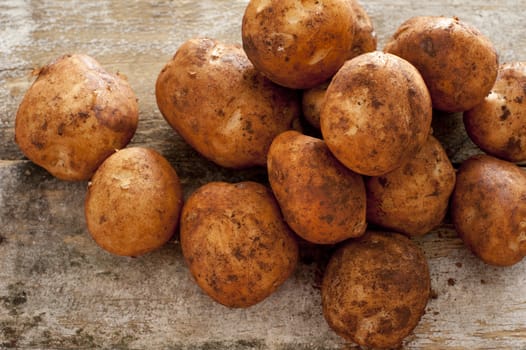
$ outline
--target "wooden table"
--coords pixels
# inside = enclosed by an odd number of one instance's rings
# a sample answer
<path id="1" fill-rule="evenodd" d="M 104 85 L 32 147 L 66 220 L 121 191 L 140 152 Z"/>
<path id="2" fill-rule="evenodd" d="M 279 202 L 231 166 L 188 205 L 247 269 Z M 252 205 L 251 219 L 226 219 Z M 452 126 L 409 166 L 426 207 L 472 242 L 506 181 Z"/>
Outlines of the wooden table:
<path id="1" fill-rule="evenodd" d="M 222 169 L 201 158 L 176 135 L 160 115 L 154 99 L 154 85 L 158 72 L 183 41 L 193 36 L 208 36 L 231 42 L 240 42 L 240 23 L 247 0 L 77 1 L 40 0 L 0 0 L 0 348 L 37 349 L 325 349 L 352 348 L 329 329 L 321 314 L 319 283 L 327 249 L 305 247 L 298 270 L 276 293 L 261 303 L 246 310 L 232 310 L 211 301 L 194 283 L 182 258 L 180 246 L 175 239 L 158 251 L 137 259 L 114 257 L 98 248 L 87 233 L 83 212 L 86 182 L 61 182 L 26 160 L 13 141 L 15 113 L 24 93 L 32 81 L 31 71 L 65 53 L 84 52 L 96 58 L 110 71 L 119 71 L 127 75 L 140 103 L 140 126 L 131 144 L 152 147 L 167 157 L 181 176 L 186 195 L 211 180 L 239 181 L 246 179 L 266 181 L 263 169 L 232 171 Z M 433 296 L 419 325 L 404 344 L 407 349 L 526 349 L 526 260 L 510 268 L 490 267 L 477 260 L 463 245 L 447 222 L 417 242 L 425 251 L 431 270 Z M 525 0 L 488 0 L 400 1 L 372 0 L 363 4 L 373 20 L 379 39 L 379 49 L 403 20 L 415 15 L 454 15 L 476 26 L 495 43 L 502 61 L 526 59 Z M 437 114 L 433 127 L 455 165 L 470 155 L 480 152 L 467 138 L 459 115 Z"/>

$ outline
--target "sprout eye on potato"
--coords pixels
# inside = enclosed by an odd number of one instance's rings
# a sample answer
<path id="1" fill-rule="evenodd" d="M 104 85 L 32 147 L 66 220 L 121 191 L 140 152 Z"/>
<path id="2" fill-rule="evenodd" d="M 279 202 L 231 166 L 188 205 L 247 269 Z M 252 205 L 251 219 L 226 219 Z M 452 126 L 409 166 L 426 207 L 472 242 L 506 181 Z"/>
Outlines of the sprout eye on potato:
<path id="1" fill-rule="evenodd" d="M 431 98 L 424 82 L 418 71 L 407 61 L 394 55 L 380 52 L 365 53 L 348 61 L 333 78 L 327 90 L 320 118 L 321 131 L 326 144 L 337 159 L 350 169 L 363 175 L 376 176 L 384 174 L 397 168 L 410 156 L 417 152 L 426 140 L 430 130 L 432 114 Z"/>
<path id="2" fill-rule="evenodd" d="M 362 346 L 376 348 L 391 348 L 399 346 L 403 340 L 415 328 L 424 312 L 429 298 L 430 288 L 430 278 L 429 269 L 424 254 L 418 246 L 406 237 L 396 233 L 384 233 L 369 231 L 362 237 L 348 241 L 336 251 L 330 260 L 324 275 L 321 292 L 323 309 L 323 314 L 330 327 L 339 335 Z"/>
<path id="3" fill-rule="evenodd" d="M 500 266 L 509 266 L 520 262 L 526 254 L 526 173 L 515 164 L 486 155 L 478 155 L 470 158 L 462 163 L 457 174 L 457 181 L 451 203 L 451 214 L 453 223 L 457 232 L 466 245 L 483 261 L 489 264 Z"/>
<path id="4" fill-rule="evenodd" d="M 500 65 L 497 79 L 489 95 L 478 105 L 464 113 L 464 122 L 467 133 L 476 145 L 489 154 L 505 160 L 517 162 L 526 160 L 526 62 L 515 62 Z"/>
<path id="5" fill-rule="evenodd" d="M 114 254 L 124 256 L 136 256 L 144 254 L 158 248 L 169 240 L 178 225 L 183 199 L 181 186 L 176 172 L 165 158 L 157 152 L 151 149 L 139 147 L 132 147 L 118 151 L 105 160 L 94 175 L 88 187 L 85 203 L 85 213 L 88 230 L 96 243 L 104 249 Z"/>
<path id="6" fill-rule="evenodd" d="M 355 32 L 355 15 L 351 0 L 319 0 L 315 1 L 279 0 L 251 0 L 248 4 L 243 17 L 242 26 L 242 36 L 243 46 L 248 57 L 255 67 L 262 72 L 270 79 L 278 84 L 295 89 L 301 89 L 313 87 L 329 79 L 343 64 L 346 60 L 353 56 L 353 47 Z"/>
<path id="7" fill-rule="evenodd" d="M 15 124 L 15 140 L 24 154 L 33 162 L 41 166 L 54 176 L 63 180 L 88 180 L 103 161 L 117 149 L 125 147 L 134 135 L 138 122 L 138 105 L 136 97 L 127 81 L 121 76 L 108 73 L 92 58 L 85 54 L 64 55 L 40 70 L 37 78 L 25 95 L 18 109 Z"/>
<path id="8" fill-rule="evenodd" d="M 230 183 L 212 182 L 201 187 L 189 197 L 183 208 L 181 218 L 180 238 L 183 254 L 197 283 L 211 298 L 228 307 L 248 307 L 262 301 L 275 291 L 294 271 L 298 258 L 298 246 L 293 234 L 285 223 L 275 199 L 270 190 L 263 185 L 253 182 Z"/>
<path id="9" fill-rule="evenodd" d="M 451 18 L 435 16 L 420 16 L 409 19 L 400 26 L 385 47 L 384 51 L 397 55 L 411 62 L 421 73 L 429 89 L 433 103 L 434 108 L 449 112 L 459 112 L 471 109 L 482 101 L 489 92 L 494 83 L 498 68 L 498 58 L 495 48 L 488 38 L 481 34 L 477 29 L 455 17 Z"/>
<path id="10" fill-rule="evenodd" d="M 205 157 L 222 166 L 230 168 L 242 168 L 265 165 L 268 149 L 274 137 L 282 132 L 296 127 L 300 113 L 300 103 L 298 94 L 294 91 L 276 85 L 255 70 L 243 51 L 239 46 L 227 45 L 211 39 L 200 38 L 189 40 L 181 45 L 174 57 L 166 65 L 159 74 L 156 84 L 156 97 L 160 111 L 169 124 L 195 149 Z"/>
<path id="11" fill-rule="evenodd" d="M 367 221 L 392 230 L 412 236 L 423 235 L 441 223 L 447 212 L 450 196 L 455 186 L 455 171 L 445 151 L 437 139 L 429 134 L 428 140 L 418 152 L 400 167 L 386 174 L 376 177 L 371 177 L 366 180 L 367 198 Z"/>

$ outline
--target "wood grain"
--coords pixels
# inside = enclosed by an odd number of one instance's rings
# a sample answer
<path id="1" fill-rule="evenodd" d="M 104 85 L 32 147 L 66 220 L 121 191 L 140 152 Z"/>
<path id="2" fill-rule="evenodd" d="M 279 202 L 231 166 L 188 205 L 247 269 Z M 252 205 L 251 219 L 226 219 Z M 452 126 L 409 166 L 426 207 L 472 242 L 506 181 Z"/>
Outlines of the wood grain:
<path id="1" fill-rule="evenodd" d="M 322 316 L 319 292 L 321 273 L 331 249 L 303 244 L 301 264 L 292 278 L 267 300 L 246 310 L 231 310 L 215 303 L 205 296 L 194 283 L 182 258 L 177 238 L 158 251 L 137 259 L 128 259 L 111 256 L 97 247 L 87 233 L 82 211 L 86 182 L 60 182 L 25 159 L 14 142 L 13 130 L 17 107 L 32 81 L 31 71 L 66 53 L 83 52 L 96 57 L 109 71 L 119 71 L 127 76 L 139 99 L 141 123 L 131 144 L 153 147 L 167 157 L 178 172 L 187 195 L 201 185 L 213 180 L 241 181 L 247 179 L 266 182 L 265 169 L 233 171 L 220 168 L 203 159 L 183 142 L 162 118 L 155 103 L 154 86 L 159 71 L 183 41 L 193 36 L 207 36 L 230 42 L 240 42 L 240 26 L 246 0 L 192 0 L 71 2 L 54 0 L 14 1 L 0 0 L 0 168 L 0 348 L 35 349 L 218 349 L 325 349 L 354 348 L 330 331 Z M 477 260 L 463 245 L 448 222 L 416 242 L 423 247 L 429 262 L 432 278 L 433 297 L 421 322 L 404 344 L 406 349 L 526 349 L 526 260 L 510 268 L 490 267 Z M 455 15 L 477 27 L 495 43 L 502 61 L 526 60 L 525 0 L 512 1 L 450 0 L 440 2 L 371 0 L 363 4 L 373 20 L 379 39 L 379 49 L 405 19 L 415 15 Z M 436 113 L 432 128 L 455 164 L 480 151 L 469 141 L 463 129 L 461 116 Z"/>

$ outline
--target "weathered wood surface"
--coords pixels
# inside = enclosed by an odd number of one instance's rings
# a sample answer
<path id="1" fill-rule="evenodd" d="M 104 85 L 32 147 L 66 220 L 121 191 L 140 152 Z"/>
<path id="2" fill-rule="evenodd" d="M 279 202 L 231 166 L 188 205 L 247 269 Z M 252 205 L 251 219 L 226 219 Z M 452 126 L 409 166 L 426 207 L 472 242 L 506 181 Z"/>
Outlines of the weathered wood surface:
<path id="1" fill-rule="evenodd" d="M 237 172 L 221 169 L 202 159 L 175 135 L 156 109 L 154 85 L 158 72 L 183 41 L 194 36 L 208 36 L 231 42 L 240 42 L 240 22 L 247 0 L 103 1 L 89 2 L 45 0 L 0 0 L 0 348 L 39 349 L 211 349 L 222 348 L 245 349 L 333 349 L 354 347 L 335 336 L 322 318 L 318 285 L 322 267 L 329 253 L 324 248 L 304 247 L 302 261 L 294 276 L 267 300 L 246 310 L 231 310 L 213 302 L 194 284 L 181 256 L 180 247 L 175 239 L 158 251 L 137 259 L 113 257 L 97 247 L 87 233 L 83 213 L 83 202 L 86 184 L 58 181 L 25 159 L 13 141 L 14 118 L 18 104 L 32 80 L 30 71 L 65 53 L 82 52 L 95 56 L 109 71 L 119 71 L 127 75 L 140 103 L 140 125 L 132 144 L 154 147 L 168 158 L 181 176 L 186 195 L 210 180 L 265 180 L 265 173 L 260 168 Z M 510 268 L 494 268 L 481 263 L 466 250 L 448 223 L 418 241 L 429 260 L 434 295 L 421 322 L 403 346 L 410 349 L 526 349 L 526 260 Z M 440 2 L 371 0 L 363 3 L 375 25 L 381 47 L 401 22 L 414 15 L 455 15 L 475 25 L 495 43 L 502 61 L 526 60 L 525 0 L 449 0 Z M 436 115 L 433 128 L 455 164 L 479 151 L 467 138 L 459 115 Z"/>

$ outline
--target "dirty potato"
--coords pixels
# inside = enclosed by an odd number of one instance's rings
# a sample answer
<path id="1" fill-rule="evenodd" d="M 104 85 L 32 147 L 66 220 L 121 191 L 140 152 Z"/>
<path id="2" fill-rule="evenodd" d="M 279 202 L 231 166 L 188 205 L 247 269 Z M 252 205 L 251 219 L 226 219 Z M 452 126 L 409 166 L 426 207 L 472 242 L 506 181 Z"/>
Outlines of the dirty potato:
<path id="1" fill-rule="evenodd" d="M 136 256 L 144 254 L 159 247 L 169 240 L 177 227 L 183 200 L 182 191 L 178 176 L 176 172 L 165 158 L 151 148 L 134 147 L 121 150 L 108 157 L 96 172 L 89 184 L 85 204 L 85 215 L 88 229 L 95 242 L 104 249 L 113 254 L 124 256 Z"/>
<path id="2" fill-rule="evenodd" d="M 324 316 L 331 328 L 339 335 L 346 339 L 368 348 L 394 348 L 400 345 L 404 338 L 408 336 L 416 326 L 424 312 L 430 294 L 430 275 L 426 259 L 420 248 L 406 237 L 396 233 L 368 232 L 363 236 L 354 240 L 350 240 L 337 250 L 331 258 L 325 272 L 321 291 Z"/>
<path id="3" fill-rule="evenodd" d="M 395 169 L 417 152 L 426 140 L 430 130 L 432 109 L 429 93 L 418 71 L 408 62 L 394 55 L 380 52 L 374 52 L 361 55 L 347 62 L 333 78 L 327 90 L 320 118 L 321 130 L 323 137 L 329 148 L 339 161 L 352 170 L 363 175 L 376 176 L 382 175 Z"/>
<path id="4" fill-rule="evenodd" d="M 455 185 L 455 171 L 445 151 L 437 139 L 430 135 L 427 141 L 420 150 L 403 165 L 393 171 L 378 177 L 371 177 L 366 180 L 367 198 L 367 221 L 398 232 L 413 236 L 425 234 L 441 223 L 447 212 L 450 197 Z"/>
<path id="5" fill-rule="evenodd" d="M 349 0 L 355 16 L 355 30 L 352 48 L 352 54 L 349 58 L 355 57 L 364 53 L 375 51 L 377 47 L 377 39 L 373 24 L 370 18 L 365 10 L 357 0 Z"/>
<path id="6" fill-rule="evenodd" d="M 328 88 L 329 82 L 326 82 L 311 88 L 303 91 L 302 98 L 302 106 L 303 116 L 308 123 L 317 129 L 320 129 L 320 116 L 327 88 Z"/>
<path id="7" fill-rule="evenodd" d="M 488 38 L 472 26 L 454 17 L 420 16 L 409 19 L 400 26 L 386 45 L 384 51 L 397 55 L 411 62 L 421 73 L 429 89 L 433 103 L 434 108 L 449 112 L 459 112 L 468 110 L 479 104 L 490 91 L 495 81 L 498 68 L 498 58 L 495 48 Z"/>
<path id="8" fill-rule="evenodd" d="M 476 155 L 463 162 L 460 167 L 457 176 L 457 183 L 452 197 L 451 210 L 452 221 L 460 237 L 473 253 L 486 263 L 499 266 L 508 266 L 518 263 L 526 254 L 526 172 L 514 164 L 486 155 Z"/>
<path id="9" fill-rule="evenodd" d="M 352 57 L 355 28 L 355 17 L 352 2 L 348 0 L 331 0 L 309 1 L 283 0 L 251 0 L 246 8 L 242 23 L 242 35 L 243 47 L 248 57 L 255 67 L 276 83 L 290 88 L 303 89 L 315 86 L 327 80 L 336 73 L 346 60 Z"/>
<path id="10" fill-rule="evenodd" d="M 277 203 L 270 190 L 263 185 L 253 182 L 230 183 L 212 182 L 201 187 L 189 197 L 182 210 L 180 236 L 183 254 L 198 285 L 214 300 L 229 307 L 248 307 L 262 301 L 277 289 L 291 274 L 295 268 L 298 258 L 298 246 L 293 234 L 283 220 Z"/>
<path id="11" fill-rule="evenodd" d="M 366 230 L 365 211 L 365 189 L 362 177 L 348 169 L 336 160 L 322 140 L 301 134 L 295 131 L 288 131 L 281 134 L 273 141 L 268 154 L 268 175 L 271 186 L 281 208 L 286 221 L 293 230 L 304 239 L 313 243 L 322 244 L 333 244 L 351 237 L 361 236 Z"/>
<path id="12" fill-rule="evenodd" d="M 90 178 L 101 163 L 117 149 L 125 147 L 134 135 L 138 122 L 138 106 L 136 97 L 129 84 L 123 76 L 108 73 L 91 57 L 81 54 L 64 55 L 38 71 L 38 77 L 26 93 L 18 109 L 15 124 L 15 140 L 24 154 L 32 161 L 45 169 L 55 177 L 65 180 L 86 180 Z"/>
<path id="13" fill-rule="evenodd" d="M 472 109 L 464 113 L 464 122 L 467 133 L 476 145 L 489 154 L 508 161 L 517 162 L 526 160 L 526 62 L 514 62 L 501 65 L 498 74 L 497 79 L 490 93 L 483 101 Z"/>
<path id="14" fill-rule="evenodd" d="M 274 137 L 280 133 L 296 126 L 300 113 L 300 101 L 296 92 L 276 85 L 255 70 L 243 51 L 239 46 L 229 45 L 207 38 L 190 39 L 178 49 L 175 55 L 160 72 L 156 84 L 156 95 L 158 107 L 166 120 L 183 138 L 189 144 L 201 154 L 219 165 L 230 168 L 242 168 L 265 165 L 268 149 Z"/>

